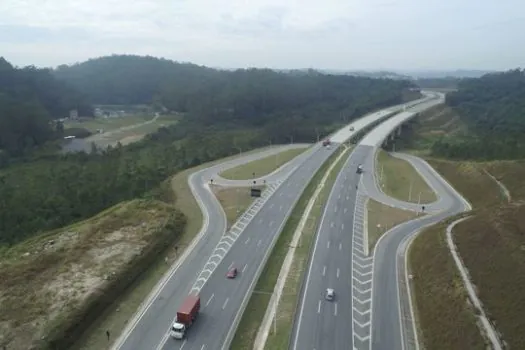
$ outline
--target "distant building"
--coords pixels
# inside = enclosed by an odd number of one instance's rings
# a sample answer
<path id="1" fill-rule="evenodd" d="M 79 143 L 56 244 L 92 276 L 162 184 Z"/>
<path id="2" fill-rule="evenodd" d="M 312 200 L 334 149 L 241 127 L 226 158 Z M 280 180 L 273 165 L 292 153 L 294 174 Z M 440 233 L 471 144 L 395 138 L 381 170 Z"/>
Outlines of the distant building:
<path id="1" fill-rule="evenodd" d="M 76 110 L 70 110 L 69 114 L 69 118 L 74 120 L 78 119 L 78 110 L 74 109 Z"/>

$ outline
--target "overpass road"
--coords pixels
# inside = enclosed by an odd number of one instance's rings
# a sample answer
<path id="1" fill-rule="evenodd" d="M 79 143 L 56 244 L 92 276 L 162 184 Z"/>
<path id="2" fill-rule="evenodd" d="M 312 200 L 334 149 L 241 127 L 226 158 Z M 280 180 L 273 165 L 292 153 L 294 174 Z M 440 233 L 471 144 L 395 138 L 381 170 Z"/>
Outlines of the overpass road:
<path id="1" fill-rule="evenodd" d="M 379 189 L 375 176 L 375 163 L 377 150 L 384 140 L 398 127 L 421 111 L 443 102 L 439 99 L 415 106 L 388 119 L 365 136 L 350 155 L 338 176 L 329 196 L 317 234 L 313 252 L 309 264 L 294 325 L 290 347 L 295 350 L 350 349 L 381 349 L 388 350 L 405 349 L 413 339 L 412 320 L 406 287 L 398 278 L 404 278 L 404 250 L 407 240 L 424 226 L 430 225 L 466 209 L 465 201 L 424 161 L 416 157 L 396 154 L 412 164 L 438 195 L 439 199 L 424 209 L 430 214 L 400 225 L 383 235 L 371 257 L 367 248 L 368 242 L 365 233 L 365 205 L 369 197 L 388 205 L 421 212 L 421 205 L 401 201 L 388 197 Z M 324 297 L 327 288 L 333 288 L 337 294 L 333 301 L 326 301 Z M 364 170 L 362 175 L 356 174 L 357 164 L 363 164 Z"/>
<path id="2" fill-rule="evenodd" d="M 214 184 L 238 185 L 217 176 L 219 172 L 247 161 L 231 161 L 227 164 L 205 169 L 191 176 L 189 182 L 203 212 L 205 221 L 203 228 L 185 254 L 158 285 L 125 331 L 114 345 L 113 349 L 219 349 L 228 347 L 240 317 L 266 259 L 296 201 L 315 172 L 336 149 L 339 143 L 334 142 L 334 147 L 327 149 L 317 144 L 306 151 L 304 156 L 298 157 L 278 171 L 265 178 L 269 186 L 262 198 L 255 201 L 229 231 L 225 232 L 225 218 L 223 210 L 209 188 L 209 178 L 215 178 Z M 189 331 L 187 340 L 181 342 L 168 337 L 168 330 L 172 323 L 178 307 L 189 293 L 201 293 L 202 309 L 198 320 Z M 352 123 L 356 129 L 350 133 L 348 126 L 333 135 L 332 140 L 345 140 L 368 124 L 387 117 L 404 106 L 400 105 L 372 114 Z M 236 280 L 226 280 L 225 274 L 232 264 L 238 267 L 240 274 Z M 251 183 L 241 181 L 237 184 L 246 186 Z M 266 155 L 250 156 L 252 160 Z"/>

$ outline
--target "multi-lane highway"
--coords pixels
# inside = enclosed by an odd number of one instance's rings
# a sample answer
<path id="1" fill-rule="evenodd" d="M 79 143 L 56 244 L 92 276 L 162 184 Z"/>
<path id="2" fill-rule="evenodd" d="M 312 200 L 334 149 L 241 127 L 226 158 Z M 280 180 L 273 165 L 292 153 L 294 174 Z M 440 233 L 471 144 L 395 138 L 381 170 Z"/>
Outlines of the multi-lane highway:
<path id="1" fill-rule="evenodd" d="M 373 331 L 373 349 L 404 349 L 401 345 L 402 330 L 410 332 L 410 321 L 400 325 L 402 311 L 411 313 L 405 297 L 400 304 L 398 293 L 398 272 L 395 267 L 405 268 L 403 264 L 397 266 L 398 247 L 413 233 L 425 226 L 436 222 L 465 209 L 464 201 L 439 175 L 423 161 L 415 157 L 403 156 L 413 164 L 439 196 L 439 200 L 425 207 L 425 211 L 434 214 L 398 226 L 382 238 L 372 256 L 368 256 L 367 242 L 364 233 L 365 208 L 366 198 L 373 198 L 386 204 L 420 212 L 422 206 L 393 199 L 378 190 L 374 168 L 377 149 L 390 133 L 417 113 L 442 102 L 442 96 L 434 100 L 415 106 L 388 119 L 365 136 L 351 154 L 337 178 L 328 200 L 317 235 L 302 291 L 293 331 L 291 346 L 294 350 L 313 349 L 369 349 Z M 334 288 L 336 295 L 335 301 L 328 301 L 323 297 L 327 288 Z M 364 175 L 355 174 L 358 163 L 364 165 Z"/>
<path id="2" fill-rule="evenodd" d="M 202 171 L 190 178 L 191 187 L 198 200 L 205 217 L 204 228 L 179 264 L 173 268 L 163 281 L 156 289 L 115 345 L 114 349 L 212 349 L 227 348 L 259 274 L 267 257 L 296 201 L 313 175 L 337 147 L 337 142 L 331 149 L 327 149 L 318 144 L 307 150 L 305 154 L 286 166 L 287 170 L 282 170 L 267 178 L 271 183 L 263 198 L 256 201 L 228 232 L 224 234 L 225 221 L 223 212 L 218 203 L 209 190 L 208 184 L 210 178 L 217 178 L 217 172 L 239 164 L 232 160 L 227 166 L 218 166 L 213 170 Z M 189 331 L 188 338 L 182 342 L 168 338 L 168 330 L 172 323 L 178 307 L 190 292 L 201 294 L 202 310 L 198 320 Z M 387 112 L 376 112 L 352 124 L 356 130 L 350 132 L 348 126 L 331 136 L 333 141 L 345 140 L 362 128 L 403 108 L 403 105 L 390 108 Z M 238 267 L 240 274 L 236 280 L 226 280 L 225 275 L 231 265 Z M 277 176 L 285 176 L 278 181 Z M 218 179 L 221 183 L 226 180 Z"/>

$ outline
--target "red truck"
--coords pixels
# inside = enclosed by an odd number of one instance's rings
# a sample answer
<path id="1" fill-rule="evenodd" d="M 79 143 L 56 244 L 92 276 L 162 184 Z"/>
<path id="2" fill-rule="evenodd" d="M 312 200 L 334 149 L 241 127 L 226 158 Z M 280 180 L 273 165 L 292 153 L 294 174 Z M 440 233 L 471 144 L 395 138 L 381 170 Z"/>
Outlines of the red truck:
<path id="1" fill-rule="evenodd" d="M 322 145 L 325 146 L 329 146 L 331 143 L 330 139 L 325 139 L 324 141 L 323 139 Z"/>
<path id="2" fill-rule="evenodd" d="M 187 329 L 192 325 L 196 318 L 200 310 L 200 297 L 193 295 L 189 295 L 185 300 L 177 312 L 175 321 L 170 330 L 170 334 L 172 338 L 179 339 L 184 339 Z"/>

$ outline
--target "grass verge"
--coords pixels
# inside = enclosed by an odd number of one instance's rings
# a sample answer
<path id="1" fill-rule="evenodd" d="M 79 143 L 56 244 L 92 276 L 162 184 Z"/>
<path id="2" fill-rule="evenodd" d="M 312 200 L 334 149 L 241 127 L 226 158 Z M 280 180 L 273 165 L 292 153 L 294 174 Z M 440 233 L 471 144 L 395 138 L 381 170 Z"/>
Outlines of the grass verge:
<path id="1" fill-rule="evenodd" d="M 128 286 L 130 282 L 138 277 L 147 263 L 156 258 L 158 252 L 163 250 L 167 242 L 177 237 L 184 230 L 185 218 L 170 204 L 153 200 L 135 200 L 121 203 L 89 219 L 26 241 L 10 248 L 0 250 L 0 302 L 2 309 L 0 316 L 0 345 L 15 349 L 27 349 L 35 347 L 40 349 L 69 348 L 74 340 L 80 336 L 84 330 L 81 323 L 92 321 L 107 307 L 108 303 Z"/>
<path id="2" fill-rule="evenodd" d="M 404 160 L 396 158 L 385 152 L 380 149 L 377 157 L 376 172 L 380 185 L 384 193 L 389 196 L 400 200 L 417 203 L 430 203 L 436 201 L 437 197 L 434 192 L 411 164 Z"/>
<path id="3" fill-rule="evenodd" d="M 367 216 L 368 232 L 368 241 L 370 252 L 372 252 L 375 245 L 381 236 L 390 229 L 402 223 L 413 219 L 424 214 L 392 207 L 369 198 L 367 208 L 368 212 Z"/>
<path id="4" fill-rule="evenodd" d="M 169 187 L 165 192 L 172 190 L 175 195 L 175 207 L 183 213 L 186 218 L 186 225 L 181 235 L 171 242 L 163 253 L 158 255 L 158 259 L 149 266 L 147 271 L 142 275 L 140 280 L 136 281 L 135 285 L 119 297 L 84 335 L 77 343 L 74 348 L 84 350 L 98 350 L 107 348 L 108 344 L 105 332 L 109 329 L 111 336 L 111 341 L 121 333 L 138 308 L 158 282 L 188 246 L 201 229 L 203 218 L 200 208 L 188 184 L 188 179 L 191 174 L 202 169 L 239 157 L 235 155 L 185 170 L 176 174 L 168 181 Z M 244 155 L 260 152 L 269 148 L 261 148 L 244 153 Z"/>
<path id="5" fill-rule="evenodd" d="M 228 226 L 229 229 L 235 222 L 238 217 L 250 206 L 255 197 L 251 197 L 250 190 L 253 187 L 225 187 L 212 185 L 212 190 L 221 204 L 226 215 Z M 254 188 L 264 191 L 266 186 L 255 186 Z"/>
<path id="6" fill-rule="evenodd" d="M 263 176 L 271 173 L 303 152 L 308 148 L 306 146 L 305 148 L 293 149 L 288 150 L 248 163 L 226 170 L 220 174 L 223 178 L 235 180 L 246 180 Z"/>
<path id="7" fill-rule="evenodd" d="M 465 289 L 461 278 L 446 244 L 446 226 L 457 218 L 452 218 L 444 222 L 433 226 L 424 230 L 416 237 L 409 250 L 408 256 L 412 277 L 412 292 L 417 323 L 420 343 L 425 350 L 462 350 L 466 349 L 481 350 L 485 349 L 485 343 L 476 324 L 477 320 L 473 308 L 468 302 L 468 295 Z"/>
<path id="8" fill-rule="evenodd" d="M 286 223 L 263 271 L 257 282 L 255 290 L 250 299 L 242 318 L 232 343 L 231 349 L 247 349 L 253 346 L 259 328 L 261 324 L 278 277 L 280 270 L 296 228 L 311 197 L 331 164 L 344 149 L 342 147 L 330 157 L 316 173 L 301 196 Z M 266 344 L 273 349 L 287 348 L 295 311 L 297 297 L 305 264 L 306 264 L 317 225 L 317 221 L 322 214 L 322 209 L 337 175 L 344 163 L 344 157 L 334 170 L 315 204 L 311 215 L 313 219 L 307 224 L 300 241 L 300 247 L 297 248 L 291 270 L 285 285 L 279 306 L 277 334 L 270 334 Z"/>

